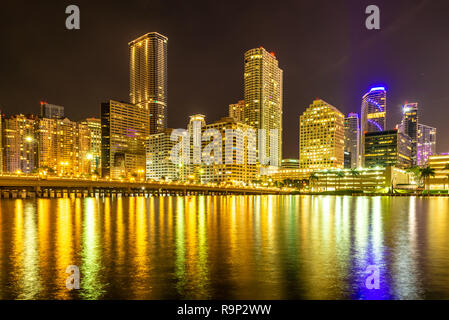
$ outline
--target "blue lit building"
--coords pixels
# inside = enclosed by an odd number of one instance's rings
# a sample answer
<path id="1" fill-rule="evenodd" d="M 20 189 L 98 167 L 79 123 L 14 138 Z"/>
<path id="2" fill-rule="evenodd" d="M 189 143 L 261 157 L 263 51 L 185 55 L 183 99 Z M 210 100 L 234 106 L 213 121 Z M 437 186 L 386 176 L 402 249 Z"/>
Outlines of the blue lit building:
<path id="1" fill-rule="evenodd" d="M 387 92 L 385 87 L 373 87 L 363 96 L 361 110 L 361 149 L 360 151 L 363 156 L 365 145 L 364 138 L 366 133 L 381 132 L 386 130 L 386 102 Z M 364 159 L 362 159 L 362 163 L 364 166 Z"/>

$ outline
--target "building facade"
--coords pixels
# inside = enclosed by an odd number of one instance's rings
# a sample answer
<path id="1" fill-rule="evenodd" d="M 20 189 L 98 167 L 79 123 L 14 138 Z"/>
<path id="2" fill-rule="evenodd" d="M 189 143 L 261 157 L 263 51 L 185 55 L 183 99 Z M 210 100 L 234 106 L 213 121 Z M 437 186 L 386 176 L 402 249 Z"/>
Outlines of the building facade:
<path id="1" fill-rule="evenodd" d="M 147 146 L 146 161 L 146 180 L 164 180 L 173 181 L 180 180 L 180 167 L 171 161 L 170 156 L 171 151 L 175 145 L 177 141 L 171 141 L 170 137 L 173 129 L 166 129 L 165 131 L 157 134 L 150 135 Z"/>
<path id="2" fill-rule="evenodd" d="M 402 168 L 407 168 L 412 166 L 412 161 L 411 154 L 412 150 L 410 137 L 409 137 L 398 130 L 365 133 L 364 137 L 365 143 L 365 152 L 364 156 L 366 168 L 396 166 Z"/>
<path id="3" fill-rule="evenodd" d="M 428 161 L 429 157 L 436 154 L 436 140 L 437 130 L 436 128 L 421 124 L 418 124 L 417 145 L 417 166 L 426 166 Z"/>
<path id="4" fill-rule="evenodd" d="M 167 48 L 168 44 L 168 38 L 156 32 L 151 32 L 140 37 L 129 43 L 130 69 L 130 102 L 149 111 L 149 130 L 150 134 L 162 132 L 167 126 L 168 80 Z"/>
<path id="5" fill-rule="evenodd" d="M 129 178 L 131 177 L 141 179 L 145 178 L 145 168 L 146 146 L 149 134 L 149 120 L 148 109 L 144 106 L 140 106 L 118 101 L 111 100 L 101 104 L 101 124 L 102 134 L 101 138 L 102 176 L 106 178 L 117 179 Z"/>
<path id="6" fill-rule="evenodd" d="M 345 152 L 347 152 L 348 161 L 349 163 L 345 166 L 351 168 L 355 168 L 359 167 L 360 155 L 359 149 L 360 147 L 360 131 L 359 118 L 358 114 L 354 113 L 350 113 L 345 119 Z"/>
<path id="7" fill-rule="evenodd" d="M 40 118 L 60 119 L 64 118 L 64 107 L 47 103 L 48 102 L 41 101 L 40 106 Z"/>
<path id="8" fill-rule="evenodd" d="M 35 172 L 37 167 L 38 153 L 38 148 L 36 132 L 36 128 L 38 119 L 34 116 L 21 114 L 4 118 L 3 125 L 3 147 L 4 151 L 3 164 L 3 172 L 5 173 L 30 174 Z"/>
<path id="9" fill-rule="evenodd" d="M 400 131 L 409 136 L 411 141 L 411 146 L 412 150 L 411 155 L 413 165 L 417 165 L 417 150 L 418 128 L 418 103 L 405 103 L 402 109 L 403 113 L 402 120 L 400 126 Z"/>
<path id="10" fill-rule="evenodd" d="M 101 175 L 101 120 L 97 118 L 88 118 L 81 123 L 88 127 L 90 136 L 88 156 L 90 169 L 91 174 Z"/>
<path id="11" fill-rule="evenodd" d="M 62 119 L 50 118 L 43 118 L 38 120 L 37 133 L 38 157 L 38 167 L 41 174 L 65 176 L 79 176 L 90 174 L 88 151 L 89 153 L 90 135 L 89 129 L 86 125 L 72 121 L 66 118 Z"/>
<path id="12" fill-rule="evenodd" d="M 244 114 L 245 104 L 244 100 L 241 100 L 237 102 L 237 103 L 229 105 L 229 117 L 233 118 L 237 121 L 244 122 L 245 120 Z"/>
<path id="13" fill-rule="evenodd" d="M 274 155 L 270 164 L 273 166 L 280 166 L 282 158 L 282 125 L 283 103 L 283 71 L 279 68 L 277 60 L 274 53 L 267 52 L 263 47 L 248 50 L 244 56 L 244 102 L 245 100 L 244 115 L 245 123 L 253 128 L 265 130 L 265 141 L 259 142 L 264 147 L 265 152 L 258 146 L 258 153 L 270 154 Z"/>
<path id="14" fill-rule="evenodd" d="M 344 168 L 344 150 L 345 142 L 344 115 L 335 107 L 322 100 L 316 99 L 300 117 L 299 132 L 299 168 L 308 170 L 311 172 L 324 169 L 340 168 Z"/>
<path id="15" fill-rule="evenodd" d="M 370 89 L 370 91 L 365 94 L 362 99 L 361 114 L 360 133 L 361 131 L 360 152 L 362 156 L 361 163 L 362 167 L 365 165 L 363 157 L 365 144 L 364 137 L 364 133 L 379 132 L 386 130 L 386 121 L 387 103 L 386 105 L 387 93 L 385 87 L 375 87 Z"/>
<path id="16" fill-rule="evenodd" d="M 299 169 L 299 159 L 283 159 L 281 163 L 281 168 L 284 169 Z"/>
<path id="17" fill-rule="evenodd" d="M 435 190 L 449 190 L 449 170 L 445 169 L 446 166 L 449 165 L 449 155 L 447 152 L 446 154 L 430 155 L 428 159 L 428 164 L 431 168 L 435 170 L 435 176 L 430 177 L 429 180 L 430 185 L 430 189 Z"/>
<path id="18" fill-rule="evenodd" d="M 230 117 L 225 117 L 213 123 L 207 124 L 204 115 L 197 114 L 191 116 L 187 129 L 189 145 L 188 163 L 184 162 L 178 166 L 179 172 L 180 180 L 199 183 L 211 183 L 220 184 L 224 183 L 235 184 L 247 184 L 256 179 L 258 166 L 256 148 L 256 136 L 255 129 Z"/>
<path id="19" fill-rule="evenodd" d="M 408 189 L 413 181 L 412 175 L 405 170 L 399 168 L 388 166 L 390 167 L 366 168 L 357 170 L 357 174 L 353 174 L 351 169 L 328 171 L 329 170 L 315 172 L 316 181 L 310 181 L 310 186 L 313 191 L 318 192 L 345 190 L 363 191 L 372 192 L 386 192 L 391 191 L 391 187 Z"/>

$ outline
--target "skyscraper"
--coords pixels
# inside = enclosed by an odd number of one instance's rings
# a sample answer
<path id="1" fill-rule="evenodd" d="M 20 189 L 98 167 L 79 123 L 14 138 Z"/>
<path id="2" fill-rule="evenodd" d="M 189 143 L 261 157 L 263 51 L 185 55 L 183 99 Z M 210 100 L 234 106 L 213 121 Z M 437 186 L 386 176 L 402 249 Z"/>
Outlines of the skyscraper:
<path id="1" fill-rule="evenodd" d="M 306 110 L 300 117 L 299 134 L 299 168 L 314 171 L 325 169 L 335 169 L 344 167 L 344 150 L 345 142 L 344 115 L 335 107 L 322 100 L 316 99 Z"/>
<path id="2" fill-rule="evenodd" d="M 405 103 L 403 107 L 403 115 L 400 127 L 400 131 L 409 136 L 411 140 L 411 146 L 412 150 L 411 155 L 413 165 L 417 165 L 417 148 L 418 126 L 418 103 Z"/>
<path id="3" fill-rule="evenodd" d="M 38 158 L 39 170 L 46 171 L 47 174 L 52 175 L 56 174 L 62 176 L 77 176 L 89 174 L 89 160 L 87 156 L 89 151 L 90 135 L 89 129 L 86 125 L 72 121 L 67 118 L 61 119 L 43 118 L 38 120 L 37 139 L 36 143 L 38 146 Z"/>
<path id="4" fill-rule="evenodd" d="M 363 96 L 361 112 L 361 128 L 362 132 L 375 132 L 384 131 L 386 128 L 386 95 L 387 93 L 385 87 L 377 87 L 370 89 L 370 91 Z"/>
<path id="5" fill-rule="evenodd" d="M 254 128 L 231 117 L 225 117 L 210 124 L 206 124 L 205 116 L 200 114 L 191 115 L 188 126 L 188 130 L 192 146 L 190 154 L 190 164 L 184 164 L 181 170 L 181 180 L 199 181 L 205 183 L 248 183 L 255 180 L 257 168 L 256 149 L 256 140 Z M 212 147 L 211 151 L 203 153 L 208 147 Z"/>
<path id="6" fill-rule="evenodd" d="M 48 102 L 41 101 L 40 106 L 40 117 L 43 118 L 60 119 L 64 118 L 64 107 L 47 103 Z"/>
<path id="7" fill-rule="evenodd" d="M 395 166 L 403 168 L 407 168 L 412 165 L 411 152 L 411 140 L 409 136 L 397 130 L 391 130 L 389 131 L 371 132 L 365 134 L 365 153 L 364 155 L 366 167 L 382 167 Z"/>
<path id="8" fill-rule="evenodd" d="M 167 71 L 167 46 L 168 38 L 156 32 L 152 32 L 144 35 L 129 43 L 130 67 L 130 102 L 140 107 L 146 108 L 149 112 L 149 130 L 150 134 L 158 133 L 164 131 L 167 126 L 167 80 L 168 76 Z"/>
<path id="9" fill-rule="evenodd" d="M 90 136 L 88 156 L 90 161 L 90 169 L 91 173 L 100 174 L 101 164 L 101 120 L 96 118 L 88 118 L 81 123 L 88 127 Z"/>
<path id="10" fill-rule="evenodd" d="M 349 164 L 349 168 L 356 168 L 359 166 L 360 154 L 359 150 L 360 144 L 360 137 L 359 116 L 357 113 L 350 113 L 346 119 L 345 117 L 345 151 L 349 153 L 349 157 L 350 159 Z"/>
<path id="11" fill-rule="evenodd" d="M 436 154 L 436 136 L 437 130 L 436 128 L 421 124 L 418 124 L 417 143 L 417 166 L 423 166 L 427 165 L 429 157 Z"/>
<path id="12" fill-rule="evenodd" d="M 229 105 L 229 117 L 233 118 L 237 121 L 242 122 L 244 122 L 244 112 L 245 104 L 244 100 L 241 100 L 237 102 L 237 103 Z"/>
<path id="13" fill-rule="evenodd" d="M 387 93 L 385 87 L 372 87 L 369 92 L 364 95 L 362 99 L 361 114 L 361 144 L 362 165 L 364 165 L 364 160 L 363 156 L 365 152 L 364 151 L 365 143 L 364 141 L 365 133 L 378 132 L 386 130 L 386 99 Z"/>
<path id="14" fill-rule="evenodd" d="M 112 100 L 101 104 L 101 119 L 102 135 L 101 139 L 102 147 L 102 162 L 101 166 L 102 170 L 102 176 L 114 179 L 133 177 L 143 178 L 145 170 L 145 163 L 146 143 L 149 135 L 148 116 L 148 109 L 143 106 L 138 106 L 131 104 Z"/>
<path id="15" fill-rule="evenodd" d="M 272 166 L 280 166 L 282 158 L 282 126 L 283 100 L 282 96 L 283 90 L 283 71 L 279 68 L 277 60 L 274 53 L 267 52 L 263 47 L 248 50 L 244 56 L 244 95 L 245 107 L 244 113 L 245 123 L 257 129 L 262 129 L 266 130 L 265 141 L 265 150 L 267 155 L 274 154 Z M 261 152 L 260 148 L 258 144 L 258 152 Z M 278 143 L 270 143 L 270 140 L 276 142 Z"/>
<path id="16" fill-rule="evenodd" d="M 149 136 L 146 153 L 146 179 L 157 180 L 166 180 L 171 181 L 180 179 L 180 169 L 178 165 L 171 161 L 170 156 L 171 151 L 177 142 L 170 139 L 173 129 L 167 129 L 163 132 L 155 134 Z"/>
<path id="17" fill-rule="evenodd" d="M 38 147 L 36 132 L 37 117 L 31 115 L 27 116 L 21 114 L 19 115 L 11 116 L 4 119 L 3 131 L 4 163 L 4 172 L 11 173 L 25 173 L 30 174 L 36 169 L 37 163 L 37 145 Z"/>

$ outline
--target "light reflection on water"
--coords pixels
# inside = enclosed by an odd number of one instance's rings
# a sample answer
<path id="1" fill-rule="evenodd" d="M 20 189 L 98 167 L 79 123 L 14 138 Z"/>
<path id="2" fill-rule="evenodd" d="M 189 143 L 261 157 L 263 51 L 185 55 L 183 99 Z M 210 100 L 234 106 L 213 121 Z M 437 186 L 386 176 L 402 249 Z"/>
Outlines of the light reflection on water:
<path id="1" fill-rule="evenodd" d="M 449 201 L 444 198 L 418 198 L 303 196 L 198 196 L 193 197 L 9 200 L 0 200 L 0 299 L 449 299 Z M 65 286 L 68 265 L 78 265 L 81 272 L 81 290 L 69 292 Z M 365 287 L 366 268 L 371 265 L 379 266 L 381 273 L 380 290 L 370 290 Z"/>

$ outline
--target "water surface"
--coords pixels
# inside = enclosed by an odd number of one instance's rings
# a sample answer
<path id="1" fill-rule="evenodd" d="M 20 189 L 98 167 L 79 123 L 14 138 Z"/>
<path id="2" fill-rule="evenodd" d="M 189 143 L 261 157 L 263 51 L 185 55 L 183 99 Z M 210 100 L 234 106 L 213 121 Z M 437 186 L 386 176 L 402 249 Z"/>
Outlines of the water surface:
<path id="1" fill-rule="evenodd" d="M 0 200 L 0 299 L 449 299 L 449 200 L 445 198 L 296 196 L 194 196 L 188 197 L 115 198 Z M 70 265 L 78 265 L 81 273 L 81 290 L 67 291 L 65 269 Z M 372 264 L 380 269 L 380 290 L 366 289 L 367 268 Z"/>

